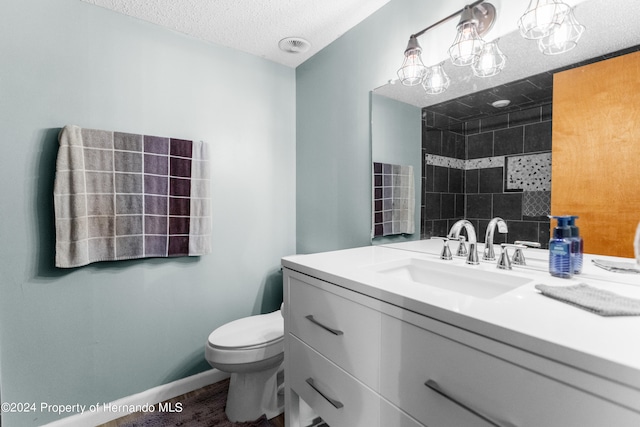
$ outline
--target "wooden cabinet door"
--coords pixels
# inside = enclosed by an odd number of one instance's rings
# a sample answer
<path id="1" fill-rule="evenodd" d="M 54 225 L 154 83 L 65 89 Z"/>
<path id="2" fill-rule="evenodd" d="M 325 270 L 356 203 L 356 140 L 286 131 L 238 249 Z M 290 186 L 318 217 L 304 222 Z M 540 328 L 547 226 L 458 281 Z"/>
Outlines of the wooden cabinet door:
<path id="1" fill-rule="evenodd" d="M 552 179 L 551 213 L 555 215 L 573 214 L 581 216 L 577 223 L 585 242 L 584 252 L 627 257 L 633 257 L 633 238 L 640 219 L 640 51 L 554 74 L 553 111 Z"/>

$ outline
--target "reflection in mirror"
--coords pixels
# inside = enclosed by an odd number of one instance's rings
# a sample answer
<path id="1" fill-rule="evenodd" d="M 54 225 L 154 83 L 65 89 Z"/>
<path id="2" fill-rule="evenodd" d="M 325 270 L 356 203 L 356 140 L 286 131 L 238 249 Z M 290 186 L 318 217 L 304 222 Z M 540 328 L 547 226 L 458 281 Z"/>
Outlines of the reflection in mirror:
<path id="1" fill-rule="evenodd" d="M 380 170 L 373 169 L 373 183 L 374 187 L 372 213 L 372 244 L 378 244 L 420 239 L 420 211 L 422 186 L 421 185 L 421 112 L 420 108 L 372 93 L 371 98 L 371 132 L 378 144 L 376 151 L 372 156 L 373 165 L 379 166 Z M 413 193 L 414 207 L 411 220 L 414 225 L 413 234 L 401 233 L 393 234 L 393 201 L 392 197 L 393 175 L 386 170 L 386 165 L 411 166 L 413 171 Z"/>
<path id="2" fill-rule="evenodd" d="M 529 45 L 516 33 L 501 38 L 501 46 L 509 59 L 507 66 L 511 71 L 489 79 L 470 78 L 463 74 L 470 72 L 445 64 L 453 82 L 445 94 L 433 96 L 425 95 L 422 87 L 405 87 L 399 84 L 388 84 L 375 90 L 374 96 L 384 96 L 422 108 L 422 169 L 421 239 L 445 235 L 454 221 L 461 218 L 470 219 L 476 228 L 479 240 L 483 241 L 487 225 L 494 216 L 502 216 L 510 226 L 508 236 L 496 234 L 495 242 L 522 240 L 537 241 L 548 247 L 551 190 L 552 106 L 554 72 L 638 50 L 640 35 L 632 16 L 639 16 L 633 10 L 640 12 L 640 5 L 628 0 L 601 1 L 587 0 L 576 7 L 575 14 L 587 28 L 579 46 L 566 56 L 543 56 L 534 44 Z M 379 161 L 384 161 L 384 153 L 394 149 L 378 139 L 376 132 L 372 132 L 372 156 Z M 510 100 L 508 105 L 494 106 L 495 101 Z M 376 105 L 372 104 L 372 117 L 376 116 Z"/>
<path id="3" fill-rule="evenodd" d="M 423 153 L 425 169 L 424 207 L 422 211 L 422 235 L 426 238 L 446 235 L 452 224 L 460 218 L 471 220 L 482 242 L 487 225 L 492 218 L 499 217 L 507 221 L 509 230 L 508 241 L 521 240 L 545 243 L 548 239 L 551 186 L 551 98 L 551 74 L 545 75 L 471 95 L 423 109 Z M 497 93 L 513 102 L 505 110 L 490 106 L 491 110 L 482 107 Z M 494 240 L 497 244 L 506 242 L 507 236 L 496 233 Z M 541 94 L 532 99 L 522 94 L 535 91 Z M 483 104 L 481 108 L 469 108 L 476 102 Z"/>

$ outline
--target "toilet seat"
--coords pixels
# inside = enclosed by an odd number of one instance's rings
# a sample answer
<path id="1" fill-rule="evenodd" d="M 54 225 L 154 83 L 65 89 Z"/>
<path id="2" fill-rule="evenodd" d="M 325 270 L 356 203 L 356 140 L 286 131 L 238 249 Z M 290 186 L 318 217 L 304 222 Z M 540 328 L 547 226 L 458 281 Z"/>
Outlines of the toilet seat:
<path id="1" fill-rule="evenodd" d="M 205 358 L 212 367 L 221 371 L 231 373 L 225 411 L 229 420 L 235 422 L 254 420 L 263 415 L 272 418 L 283 412 L 284 403 L 277 391 L 283 385 L 277 373 L 282 369 L 284 354 L 284 321 L 281 310 L 267 314 L 251 316 L 233 321 L 218 328 L 210 334 L 205 346 Z"/>
<path id="2" fill-rule="evenodd" d="M 216 329 L 209 335 L 205 351 L 207 360 L 220 364 L 242 364 L 262 361 L 282 354 L 284 350 L 284 323 L 280 310 L 271 313 L 243 318 L 228 323 Z"/>

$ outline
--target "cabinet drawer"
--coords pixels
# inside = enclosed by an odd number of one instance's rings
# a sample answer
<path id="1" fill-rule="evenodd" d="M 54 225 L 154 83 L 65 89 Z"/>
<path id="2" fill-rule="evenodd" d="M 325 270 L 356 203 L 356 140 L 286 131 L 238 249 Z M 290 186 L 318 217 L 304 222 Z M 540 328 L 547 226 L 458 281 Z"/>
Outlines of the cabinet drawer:
<path id="1" fill-rule="evenodd" d="M 636 426 L 640 426 L 640 414 L 486 353 L 386 315 L 382 319 L 382 339 L 385 344 L 382 348 L 380 389 L 383 396 L 429 427 L 490 425 L 473 412 L 479 413 L 500 425 L 523 427 L 527 426 L 536 427 Z M 424 385 L 429 380 L 435 382 L 440 393 Z"/>
<path id="2" fill-rule="evenodd" d="M 369 308 L 294 278 L 290 278 L 289 294 L 290 300 L 290 332 L 349 373 L 375 390 L 378 390 L 379 379 L 380 313 Z"/>
<path id="3" fill-rule="evenodd" d="M 387 427 L 425 427 L 425 426 L 409 416 L 405 413 L 384 399 L 380 399 L 380 426 Z"/>
<path id="4" fill-rule="evenodd" d="M 378 395 L 301 341 L 294 337 L 290 337 L 290 358 L 289 366 L 290 370 L 287 374 L 291 387 L 305 402 L 311 406 L 318 415 L 332 427 L 374 427 L 379 426 L 379 405 L 380 399 Z"/>

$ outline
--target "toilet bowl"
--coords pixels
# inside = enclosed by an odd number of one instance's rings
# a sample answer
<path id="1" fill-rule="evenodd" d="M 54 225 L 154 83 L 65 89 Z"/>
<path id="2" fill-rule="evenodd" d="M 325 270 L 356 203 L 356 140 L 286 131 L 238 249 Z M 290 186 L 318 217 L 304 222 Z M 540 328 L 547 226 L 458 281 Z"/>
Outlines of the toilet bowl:
<path id="1" fill-rule="evenodd" d="M 257 419 L 264 414 L 270 419 L 283 412 L 282 398 L 278 399 L 278 388 L 282 375 L 278 375 L 284 358 L 284 324 L 281 310 L 270 313 L 252 316 L 235 320 L 216 329 L 209 335 L 205 348 L 205 358 L 211 366 L 231 375 L 225 411 L 228 419 L 233 422 L 251 421 Z"/>

